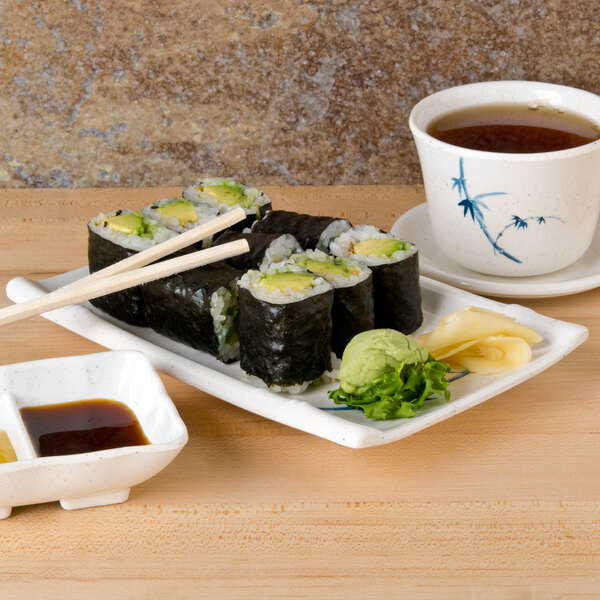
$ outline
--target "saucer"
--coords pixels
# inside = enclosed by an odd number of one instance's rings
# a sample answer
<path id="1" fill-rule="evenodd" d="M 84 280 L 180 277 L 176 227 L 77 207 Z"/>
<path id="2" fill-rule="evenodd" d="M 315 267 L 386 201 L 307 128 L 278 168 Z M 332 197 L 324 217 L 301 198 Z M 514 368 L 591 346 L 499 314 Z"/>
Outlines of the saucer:
<path id="1" fill-rule="evenodd" d="M 503 297 L 549 297 L 573 294 L 593 289 L 600 286 L 600 223 L 590 247 L 584 256 L 572 265 L 554 273 L 543 275 L 524 277 L 503 277 L 481 274 L 467 269 L 455 263 L 444 254 L 435 241 L 431 228 L 426 203 L 423 203 L 406 212 L 394 224 L 391 229 L 392 234 L 415 244 L 419 251 L 420 272 L 424 275 L 469 291 Z"/>

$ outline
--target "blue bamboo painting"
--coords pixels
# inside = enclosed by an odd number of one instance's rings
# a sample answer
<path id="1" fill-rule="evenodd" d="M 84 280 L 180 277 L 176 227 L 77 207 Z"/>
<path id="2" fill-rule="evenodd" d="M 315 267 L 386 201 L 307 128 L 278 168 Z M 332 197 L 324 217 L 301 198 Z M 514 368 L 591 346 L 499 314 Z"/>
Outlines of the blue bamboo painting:
<path id="1" fill-rule="evenodd" d="M 554 219 L 563 222 L 559 217 L 551 216 L 533 216 L 522 218 L 516 215 L 512 215 L 511 221 L 501 229 L 501 230 L 494 238 L 489 231 L 484 217 L 483 210 L 490 210 L 488 206 L 482 201 L 482 198 L 494 196 L 505 195 L 507 192 L 490 192 L 476 195 L 475 197 L 471 197 L 468 192 L 464 171 L 463 158 L 461 157 L 459 161 L 459 177 L 452 178 L 452 189 L 458 189 L 460 201 L 457 205 L 463 207 L 464 211 L 463 216 L 470 215 L 473 221 L 477 223 L 485 236 L 493 247 L 495 253 L 501 254 L 508 259 L 521 264 L 523 262 L 500 246 L 499 241 L 502 236 L 508 229 L 513 228 L 523 231 L 527 229 L 530 221 L 541 225 L 545 224 L 548 219 Z"/>

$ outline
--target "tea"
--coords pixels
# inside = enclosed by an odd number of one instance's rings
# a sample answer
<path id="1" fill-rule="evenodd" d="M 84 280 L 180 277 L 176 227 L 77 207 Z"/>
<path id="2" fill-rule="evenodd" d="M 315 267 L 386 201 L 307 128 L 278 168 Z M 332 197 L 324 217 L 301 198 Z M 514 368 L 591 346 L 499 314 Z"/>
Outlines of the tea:
<path id="1" fill-rule="evenodd" d="M 427 131 L 429 135 L 443 142 L 469 149 L 503 153 L 533 153 L 557 151 L 582 146 L 600 138 L 600 130 L 598 125 L 576 114 L 548 107 L 529 105 L 482 105 L 449 113 L 432 122 Z"/>

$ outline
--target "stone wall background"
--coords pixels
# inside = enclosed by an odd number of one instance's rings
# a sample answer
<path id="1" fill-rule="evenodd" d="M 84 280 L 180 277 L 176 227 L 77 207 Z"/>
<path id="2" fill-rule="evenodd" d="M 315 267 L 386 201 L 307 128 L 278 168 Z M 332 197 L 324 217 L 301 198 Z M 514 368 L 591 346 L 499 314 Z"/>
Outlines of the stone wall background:
<path id="1" fill-rule="evenodd" d="M 419 183 L 422 175 L 406 121 L 412 106 L 425 95 L 456 84 L 495 79 L 533 79 L 571 85 L 600 94 L 600 2 L 587 0 L 409 0 L 405 1 L 267 0 L 261 2 L 156 0 L 0 0 L 0 187 L 141 186 L 186 185 L 206 175 L 230 175 L 253 184 L 371 184 Z"/>

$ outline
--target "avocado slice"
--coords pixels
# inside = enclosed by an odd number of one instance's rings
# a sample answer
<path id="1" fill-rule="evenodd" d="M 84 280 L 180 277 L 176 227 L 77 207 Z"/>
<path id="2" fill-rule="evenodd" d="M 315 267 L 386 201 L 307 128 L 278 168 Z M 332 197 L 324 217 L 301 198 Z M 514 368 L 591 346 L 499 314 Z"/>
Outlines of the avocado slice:
<path id="1" fill-rule="evenodd" d="M 129 235 L 143 235 L 146 231 L 143 220 L 142 214 L 137 212 L 124 213 L 118 211 L 117 214 L 108 217 L 104 220 L 113 231 L 123 233 Z"/>
<path id="2" fill-rule="evenodd" d="M 392 238 L 384 238 L 380 239 L 369 239 L 359 242 L 354 245 L 354 254 L 361 254 L 365 256 L 376 257 L 389 257 L 399 250 L 407 250 L 409 246 L 406 242 Z"/>
<path id="3" fill-rule="evenodd" d="M 129 212 L 117 211 L 115 214 L 105 218 L 103 225 L 105 227 L 110 227 L 112 231 L 122 233 L 128 235 L 138 235 L 136 236 L 152 239 L 156 230 L 156 225 L 154 221 L 145 218 L 141 212 Z"/>
<path id="4" fill-rule="evenodd" d="M 248 198 L 244 193 L 244 187 L 238 183 L 232 182 L 215 185 L 205 185 L 199 186 L 198 190 L 209 194 L 215 198 L 217 202 L 231 206 L 240 206 L 244 208 L 250 208 L 252 205 L 252 199 Z"/>
<path id="5" fill-rule="evenodd" d="M 301 291 L 311 286 L 315 278 L 315 276 L 309 273 L 289 271 L 279 272 L 269 273 L 263 276 L 260 281 L 260 285 L 264 286 L 270 291 L 278 290 L 282 291 L 287 288 L 298 291 Z"/>
<path id="6" fill-rule="evenodd" d="M 185 227 L 186 223 L 194 223 L 198 220 L 196 212 L 195 212 L 193 203 L 183 198 L 181 198 L 172 202 L 166 203 L 157 207 L 157 209 L 161 214 L 163 218 L 174 218 L 178 220 L 181 227 Z"/>
<path id="7" fill-rule="evenodd" d="M 357 270 L 350 267 L 346 261 L 340 260 L 322 261 L 308 258 L 302 265 L 309 271 L 328 280 L 340 275 L 348 277 L 357 273 Z"/>

